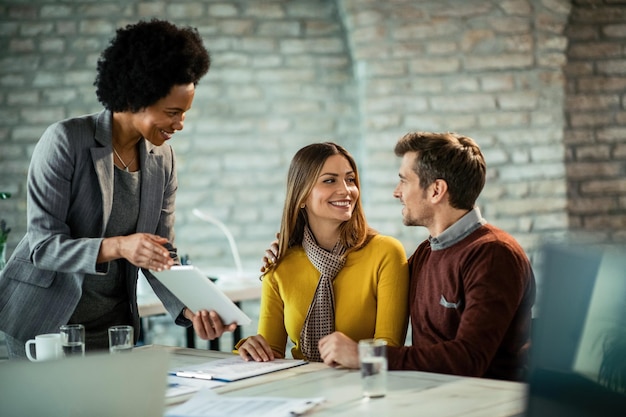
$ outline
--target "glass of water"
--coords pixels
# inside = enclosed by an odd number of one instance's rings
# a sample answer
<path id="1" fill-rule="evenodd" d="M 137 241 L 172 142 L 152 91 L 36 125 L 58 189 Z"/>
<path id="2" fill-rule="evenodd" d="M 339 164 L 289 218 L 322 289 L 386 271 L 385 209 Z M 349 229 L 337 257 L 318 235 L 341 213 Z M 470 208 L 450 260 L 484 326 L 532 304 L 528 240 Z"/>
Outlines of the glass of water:
<path id="1" fill-rule="evenodd" d="M 114 354 L 126 352 L 131 352 L 134 344 L 134 330 L 132 326 L 126 325 L 119 325 L 117 326 L 113 326 L 108 329 L 109 343 L 109 350 L 111 354 Z"/>
<path id="2" fill-rule="evenodd" d="M 62 349 L 65 357 L 76 356 L 85 356 L 85 327 L 80 324 L 67 324 L 61 326 L 60 330 Z"/>
<path id="3" fill-rule="evenodd" d="M 363 396 L 370 398 L 384 397 L 386 395 L 387 381 L 387 359 L 386 350 L 387 342 L 379 339 L 365 339 L 359 341 L 359 358 Z"/>

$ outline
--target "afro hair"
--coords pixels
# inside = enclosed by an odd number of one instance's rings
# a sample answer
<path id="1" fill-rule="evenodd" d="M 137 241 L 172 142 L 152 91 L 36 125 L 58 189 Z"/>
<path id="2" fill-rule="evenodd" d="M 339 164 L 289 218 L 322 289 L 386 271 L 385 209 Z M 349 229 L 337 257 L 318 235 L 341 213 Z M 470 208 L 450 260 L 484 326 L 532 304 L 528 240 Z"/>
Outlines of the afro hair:
<path id="1" fill-rule="evenodd" d="M 191 27 L 180 28 L 166 21 L 155 19 L 149 21 L 142 21 L 119 29 L 107 48 L 102 53 L 97 64 L 97 75 L 94 83 L 97 97 L 106 109 L 115 112 L 136 112 L 153 104 L 169 94 L 173 86 L 193 83 L 195 86 L 208 71 L 210 64 L 210 57 L 197 30 Z"/>

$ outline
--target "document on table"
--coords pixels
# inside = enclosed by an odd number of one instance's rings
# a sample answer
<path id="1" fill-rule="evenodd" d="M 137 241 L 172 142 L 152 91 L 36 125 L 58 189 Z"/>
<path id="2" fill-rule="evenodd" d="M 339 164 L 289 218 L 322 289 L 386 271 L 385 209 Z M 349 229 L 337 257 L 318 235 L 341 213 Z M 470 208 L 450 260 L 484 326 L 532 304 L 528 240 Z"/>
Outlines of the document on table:
<path id="1" fill-rule="evenodd" d="M 166 412 L 165 417 L 221 417 L 225 416 L 234 417 L 291 417 L 304 414 L 311 409 L 325 400 L 321 397 L 311 398 L 258 397 L 226 397 L 216 394 L 208 389 L 202 389 L 188 401 Z"/>
<path id="2" fill-rule="evenodd" d="M 209 388 L 210 389 L 227 384 L 227 382 L 214 380 L 206 380 L 187 378 L 178 377 L 174 375 L 168 375 L 168 383 L 165 397 L 167 405 L 183 402 L 187 400 L 197 392 L 202 389 Z"/>
<path id="3" fill-rule="evenodd" d="M 308 362 L 304 360 L 286 359 L 277 359 L 267 362 L 246 361 L 237 355 L 233 355 L 232 357 L 218 360 L 210 361 L 200 364 L 188 366 L 176 369 L 172 372 L 177 376 L 182 377 L 214 380 L 230 382 L 282 370 L 306 364 Z"/>

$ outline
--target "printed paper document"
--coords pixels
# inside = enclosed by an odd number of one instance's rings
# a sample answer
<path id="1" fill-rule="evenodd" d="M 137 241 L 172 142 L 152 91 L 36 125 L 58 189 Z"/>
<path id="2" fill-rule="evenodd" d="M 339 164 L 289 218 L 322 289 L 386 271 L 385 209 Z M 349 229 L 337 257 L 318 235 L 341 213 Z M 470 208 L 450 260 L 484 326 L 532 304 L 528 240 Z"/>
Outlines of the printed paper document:
<path id="1" fill-rule="evenodd" d="M 216 394 L 208 389 L 203 389 L 185 403 L 172 409 L 166 413 L 166 417 L 221 417 L 225 416 L 234 417 L 291 417 L 304 414 L 311 409 L 325 400 L 321 397 L 311 398 L 254 397 L 226 397 Z"/>

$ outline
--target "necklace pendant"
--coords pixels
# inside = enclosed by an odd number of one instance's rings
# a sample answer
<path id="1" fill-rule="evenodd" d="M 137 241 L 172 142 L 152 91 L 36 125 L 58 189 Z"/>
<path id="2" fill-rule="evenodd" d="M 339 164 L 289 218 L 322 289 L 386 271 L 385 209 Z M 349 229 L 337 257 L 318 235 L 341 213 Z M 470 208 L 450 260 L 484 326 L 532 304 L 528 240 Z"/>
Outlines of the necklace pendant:
<path id="1" fill-rule="evenodd" d="M 136 156 L 133 158 L 129 164 L 127 164 L 123 161 L 121 157 L 113 145 L 113 150 L 115 155 L 124 167 L 125 168 L 123 168 L 125 172 L 130 172 L 129 169 L 130 166 L 135 162 Z"/>

